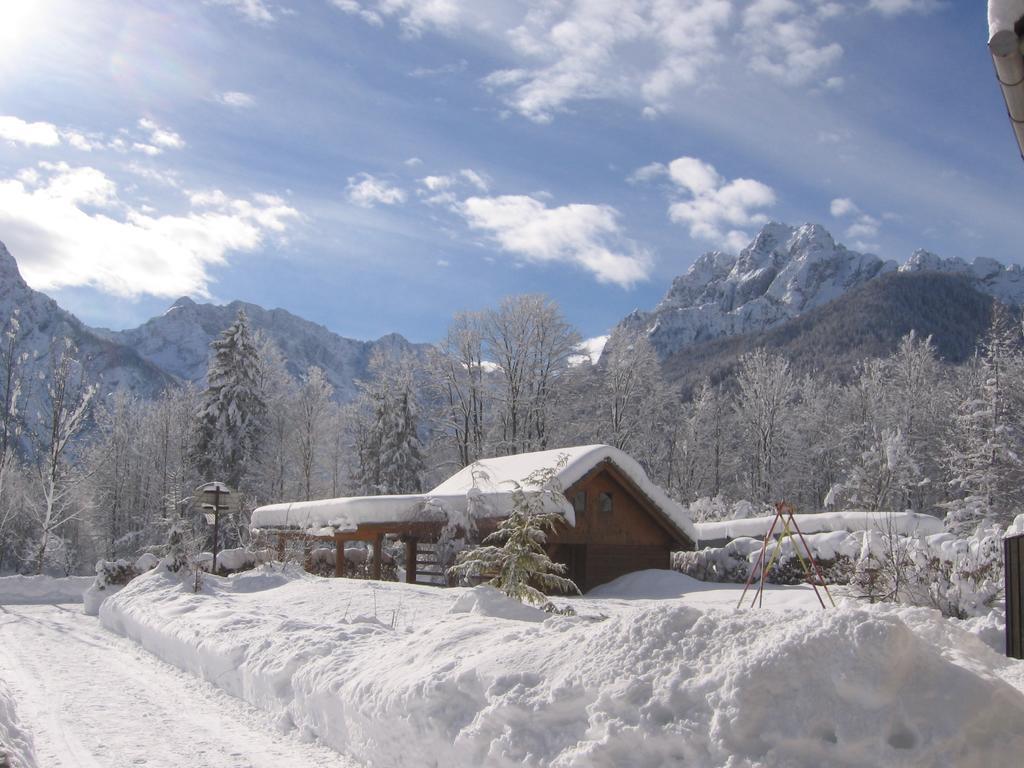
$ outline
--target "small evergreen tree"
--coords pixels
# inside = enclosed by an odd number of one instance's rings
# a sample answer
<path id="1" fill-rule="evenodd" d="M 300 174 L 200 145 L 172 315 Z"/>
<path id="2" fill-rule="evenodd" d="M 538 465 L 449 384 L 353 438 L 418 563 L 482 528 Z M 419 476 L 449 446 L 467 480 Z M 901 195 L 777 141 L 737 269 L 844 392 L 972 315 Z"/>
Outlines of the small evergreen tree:
<path id="1" fill-rule="evenodd" d="M 182 520 L 176 520 L 171 526 L 169 530 L 165 556 L 163 562 L 168 571 L 176 573 L 188 568 L 190 563 L 187 540 L 190 534 L 186 523 Z"/>
<path id="2" fill-rule="evenodd" d="M 199 413 L 199 432 L 196 450 L 196 462 L 204 478 L 220 480 L 235 488 L 239 487 L 248 461 L 255 455 L 267 408 L 261 395 L 259 355 L 244 310 L 240 310 L 236 319 L 211 345 L 213 352 L 208 371 L 208 385 L 202 397 Z"/>
<path id="3" fill-rule="evenodd" d="M 480 546 L 459 553 L 456 564 L 449 569 L 449 574 L 459 579 L 491 576 L 487 583 L 519 601 L 542 605 L 548 602 L 544 590 L 579 594 L 580 590 L 572 580 L 565 577 L 566 566 L 552 561 L 543 548 L 548 534 L 562 518 L 558 513 L 546 511 L 546 502 L 563 496 L 556 472 L 565 465 L 567 458 L 563 454 L 556 467 L 536 470 L 514 486 L 512 511 L 495 532 L 486 537 Z"/>

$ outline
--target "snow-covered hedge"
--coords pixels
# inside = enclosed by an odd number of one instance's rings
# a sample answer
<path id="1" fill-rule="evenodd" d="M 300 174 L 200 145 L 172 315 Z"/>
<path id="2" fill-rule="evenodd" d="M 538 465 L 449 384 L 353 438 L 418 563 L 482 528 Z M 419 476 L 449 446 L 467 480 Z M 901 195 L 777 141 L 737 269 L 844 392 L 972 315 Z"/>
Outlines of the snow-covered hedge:
<path id="1" fill-rule="evenodd" d="M 139 575 L 156 567 L 160 560 L 153 554 L 145 553 L 134 561 L 120 559 L 115 561 L 99 560 L 95 565 L 96 575 L 91 584 L 85 592 L 83 598 L 83 612 L 88 615 L 98 615 L 100 605 L 107 598 L 118 591 Z"/>
<path id="2" fill-rule="evenodd" d="M 280 722 L 370 765 L 475 767 L 694 766 L 951 765 L 966 767 L 1016 765 L 1024 746 L 1024 696 L 1006 680 L 1016 679 L 1005 658 L 933 610 L 888 606 L 843 607 L 834 611 L 705 611 L 678 600 L 623 606 L 623 601 L 577 599 L 578 617 L 514 616 L 498 595 L 467 590 L 314 578 L 266 567 L 228 579 L 207 577 L 201 595 L 162 569 L 142 576 L 104 604 L 100 615 L 105 626 L 139 642 L 154 654 L 277 716 Z"/>
<path id="3" fill-rule="evenodd" d="M 249 570 L 273 560 L 273 554 L 270 549 L 250 550 L 241 547 L 221 550 L 217 554 L 217 574 L 223 576 Z M 209 552 L 202 552 L 197 558 L 197 562 L 200 568 L 209 572 L 213 564 L 213 554 Z"/>
<path id="4" fill-rule="evenodd" d="M 83 594 L 93 580 L 91 576 L 76 576 L 57 578 L 44 575 L 23 576 L 18 575 L 0 577 L 0 604 L 39 604 L 78 603 L 83 601 Z"/>
<path id="5" fill-rule="evenodd" d="M 969 537 L 963 539 L 945 531 L 925 536 L 904 536 L 892 531 L 872 529 L 851 532 L 839 531 L 808 534 L 804 537 L 828 583 L 851 584 L 853 594 L 875 601 L 888 601 L 935 607 L 947 615 L 961 618 L 986 614 L 1002 595 L 1003 579 L 1000 529 L 983 527 Z M 673 566 L 681 572 L 704 581 L 744 583 L 758 561 L 763 539 L 740 537 L 724 546 L 674 554 Z M 771 583 L 794 584 L 806 580 L 799 556 L 805 551 L 796 539 L 786 537 L 778 544 L 770 544 L 767 555 L 772 564 L 766 579 Z"/>
<path id="6" fill-rule="evenodd" d="M 16 709 L 13 694 L 1 678 L 0 681 L 0 768 L 33 768 L 37 765 L 32 736 L 20 722 Z"/>

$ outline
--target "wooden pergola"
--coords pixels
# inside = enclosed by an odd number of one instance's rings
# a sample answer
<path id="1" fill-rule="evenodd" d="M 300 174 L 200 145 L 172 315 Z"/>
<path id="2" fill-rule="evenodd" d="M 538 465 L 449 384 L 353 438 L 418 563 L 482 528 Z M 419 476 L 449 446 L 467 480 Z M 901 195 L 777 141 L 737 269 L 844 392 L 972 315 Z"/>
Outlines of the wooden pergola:
<path id="1" fill-rule="evenodd" d="M 305 543 L 308 556 L 311 541 L 333 542 L 335 546 L 334 576 L 345 577 L 345 544 L 349 542 L 364 542 L 372 545 L 371 579 L 381 580 L 383 561 L 383 543 L 386 536 L 394 536 L 404 543 L 406 559 L 406 583 L 416 583 L 419 573 L 417 547 L 420 542 L 437 542 L 444 526 L 439 522 L 420 521 L 416 522 L 377 523 L 360 525 L 355 531 L 336 531 L 331 535 L 309 534 L 295 530 L 268 530 L 267 533 L 277 536 L 277 550 L 279 559 L 283 559 L 286 545 L 289 540 L 301 540 Z"/>

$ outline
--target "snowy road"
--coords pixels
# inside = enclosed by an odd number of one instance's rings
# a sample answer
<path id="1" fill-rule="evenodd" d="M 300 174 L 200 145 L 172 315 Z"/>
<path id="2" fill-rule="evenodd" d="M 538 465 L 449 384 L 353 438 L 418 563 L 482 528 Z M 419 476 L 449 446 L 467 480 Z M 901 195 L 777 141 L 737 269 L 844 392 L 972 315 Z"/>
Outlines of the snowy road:
<path id="1" fill-rule="evenodd" d="M 123 766 L 148 766 L 215 765 L 219 768 L 264 768 L 287 766 L 334 766 L 350 768 L 358 765 L 326 747 L 300 741 L 293 729 L 282 734 L 269 716 L 230 696 L 211 685 L 163 663 L 130 641 L 105 631 L 95 618 L 84 616 L 79 605 L 0 606 L 0 675 L 13 691 L 22 722 L 33 734 L 40 768 L 119 768 Z"/>

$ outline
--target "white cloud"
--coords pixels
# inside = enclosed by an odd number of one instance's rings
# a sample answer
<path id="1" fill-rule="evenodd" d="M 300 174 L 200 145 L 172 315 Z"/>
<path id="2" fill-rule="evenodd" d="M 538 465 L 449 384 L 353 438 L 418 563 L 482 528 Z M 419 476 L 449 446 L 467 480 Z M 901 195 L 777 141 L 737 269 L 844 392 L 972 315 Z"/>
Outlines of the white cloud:
<path id="1" fill-rule="evenodd" d="M 378 204 L 391 205 L 405 202 L 407 196 L 404 190 L 368 173 L 361 173 L 348 178 L 346 191 L 349 201 L 364 208 L 371 208 Z"/>
<path id="2" fill-rule="evenodd" d="M 471 228 L 485 232 L 505 251 L 536 263 L 567 263 L 579 266 L 593 274 L 599 281 L 628 287 L 647 278 L 650 270 L 650 255 L 624 236 L 618 221 L 619 211 L 607 205 L 575 204 L 549 208 L 541 201 L 526 195 L 508 195 L 495 197 L 469 197 L 456 208 Z"/>
<path id="3" fill-rule="evenodd" d="M 429 32 L 460 38 L 498 53 L 508 64 L 480 81 L 518 114 L 543 124 L 581 100 L 608 99 L 641 103 L 642 116 L 649 119 L 677 108 L 683 90 L 715 86 L 717 71 L 744 66 L 792 87 L 814 82 L 831 91 L 843 89 L 845 79 L 833 70 L 845 51 L 829 34 L 829 26 L 846 14 L 870 8 L 887 16 L 939 7 L 944 0 L 658 0 L 537 0 L 330 0 L 335 7 L 377 26 L 396 21 L 405 37 L 418 37 Z M 417 77 L 462 70 L 462 62 L 412 71 Z"/>
<path id="4" fill-rule="evenodd" d="M 26 145 L 45 146 L 57 146 L 60 142 L 60 135 L 57 129 L 53 124 L 46 122 L 28 122 L 14 116 L 0 116 L 0 140 Z"/>
<path id="5" fill-rule="evenodd" d="M 657 162 L 653 162 L 649 164 L 637 169 L 627 178 L 627 182 L 633 184 L 647 182 L 659 177 L 667 174 L 667 169 L 664 164 Z"/>
<path id="6" fill-rule="evenodd" d="M 432 175 L 423 178 L 419 181 L 430 191 L 435 192 L 446 189 L 452 186 L 455 181 L 453 177 L 444 175 L 440 176 L 436 175 Z"/>
<path id="7" fill-rule="evenodd" d="M 404 161 L 404 165 L 411 168 L 420 166 L 424 162 L 418 157 L 410 157 Z"/>
<path id="8" fill-rule="evenodd" d="M 842 78 L 828 78 L 823 74 L 842 57 L 843 49 L 838 43 L 827 43 L 821 40 L 821 21 L 836 15 L 842 10 L 835 2 L 822 5 L 794 0 L 756 0 L 743 11 L 742 40 L 752 48 L 750 67 L 756 72 L 768 75 L 790 85 L 800 85 L 819 78 L 829 88 L 842 87 Z"/>
<path id="9" fill-rule="evenodd" d="M 472 169 L 460 169 L 460 176 L 483 193 L 489 191 L 489 183 L 482 175 Z"/>
<path id="10" fill-rule="evenodd" d="M 209 5 L 228 7 L 234 10 L 247 20 L 257 24 L 270 24 L 276 20 L 268 6 L 263 0 L 203 0 Z"/>
<path id="11" fill-rule="evenodd" d="M 712 165 L 694 157 L 680 157 L 668 164 L 667 173 L 678 189 L 686 198 L 672 203 L 669 207 L 670 220 L 688 225 L 691 237 L 707 241 L 723 248 L 735 251 L 745 246 L 750 240 L 748 233 L 741 228 L 766 224 L 768 217 L 757 210 L 775 205 L 776 199 L 774 190 L 764 183 L 751 179 L 739 178 L 729 181 L 723 178 Z"/>
<path id="12" fill-rule="evenodd" d="M 583 99 L 640 97 L 653 109 L 670 106 L 679 89 L 695 85 L 701 75 L 717 57 L 718 40 L 732 14 L 729 0 L 601 0 L 577 4 L 550 4 L 531 10 L 508 36 L 514 52 L 520 56 L 523 65 L 494 73 L 483 81 L 519 113 L 536 122 L 549 122 L 555 113 L 565 110 L 570 102 Z M 641 49 L 645 56 L 635 55 Z"/>
<path id="13" fill-rule="evenodd" d="M 886 16 L 894 16 L 909 13 L 919 13 L 924 14 L 932 12 L 942 7 L 942 3 L 937 0 L 869 0 L 868 7 Z"/>
<path id="14" fill-rule="evenodd" d="M 877 238 L 880 231 L 881 222 L 878 218 L 863 212 L 857 204 L 850 198 L 836 198 L 831 201 L 830 210 L 833 217 L 838 218 L 854 217 L 853 221 L 845 231 L 845 237 L 854 241 L 853 246 L 861 250 L 878 250 L 878 245 L 866 240 Z M 888 218 L 888 215 L 882 217 Z"/>
<path id="15" fill-rule="evenodd" d="M 358 16 L 368 23 L 377 26 L 382 25 L 385 18 L 397 18 L 405 34 L 415 37 L 430 28 L 452 32 L 472 16 L 467 6 L 471 5 L 461 0 L 330 0 L 333 5 L 346 13 Z"/>
<path id="16" fill-rule="evenodd" d="M 163 150 L 159 147 L 153 145 L 140 142 L 135 142 L 131 145 L 133 150 L 150 156 L 154 156 L 162 154 Z"/>
<path id="17" fill-rule="evenodd" d="M 462 59 L 456 62 L 436 67 L 418 67 L 412 70 L 408 73 L 410 77 L 417 78 L 429 78 L 461 73 L 467 69 L 468 65 L 468 60 Z"/>
<path id="18" fill-rule="evenodd" d="M 859 212 L 859 207 L 849 198 L 836 198 L 831 201 L 830 206 L 830 211 L 832 216 L 838 218 Z"/>
<path id="19" fill-rule="evenodd" d="M 417 194 L 425 204 L 453 206 L 459 198 L 455 191 L 459 188 L 473 187 L 478 192 L 489 192 L 490 182 L 487 176 L 469 168 L 465 168 L 455 173 L 443 175 L 429 175 L 419 180 L 423 189 L 417 190 Z"/>
<path id="20" fill-rule="evenodd" d="M 253 96 L 247 93 L 238 91 L 227 91 L 216 95 L 216 100 L 224 105 L 235 108 L 248 108 L 255 105 L 255 100 Z"/>
<path id="21" fill-rule="evenodd" d="M 848 227 L 845 234 L 847 238 L 856 239 L 862 241 L 867 238 L 875 238 L 879 235 L 880 225 L 879 220 L 872 216 L 867 214 L 862 214 Z"/>
<path id="22" fill-rule="evenodd" d="M 42 163 L 35 169 L 0 181 L 0 231 L 30 284 L 42 290 L 87 285 L 117 296 L 134 297 L 145 294 L 166 297 L 189 294 L 208 295 L 209 268 L 226 262 L 229 253 L 256 250 L 270 234 L 281 234 L 301 216 L 296 210 L 277 197 L 255 196 L 251 199 L 221 197 L 204 205 L 192 204 L 182 213 L 161 215 L 145 205 L 134 205 L 120 197 L 116 183 L 94 167 L 73 167 L 65 163 Z"/>
<path id="23" fill-rule="evenodd" d="M 89 152 L 94 149 L 102 147 L 102 140 L 89 136 L 73 130 L 65 129 L 60 131 L 61 137 L 69 145 L 78 150 Z"/>
<path id="24" fill-rule="evenodd" d="M 173 131 L 162 127 L 152 120 L 148 118 L 143 118 L 138 121 L 138 127 L 147 133 L 149 137 L 148 141 L 150 145 L 163 149 L 180 149 L 184 147 L 185 143 L 181 136 Z"/>

